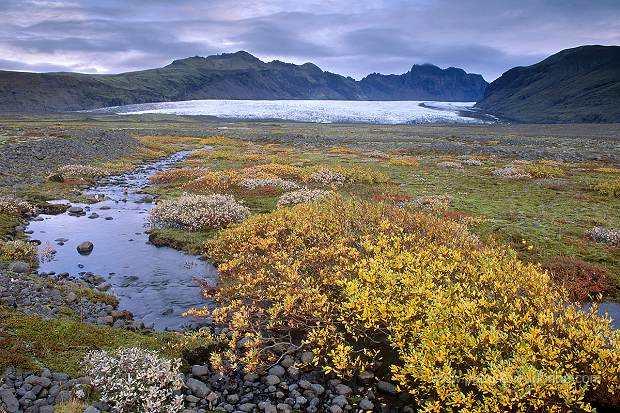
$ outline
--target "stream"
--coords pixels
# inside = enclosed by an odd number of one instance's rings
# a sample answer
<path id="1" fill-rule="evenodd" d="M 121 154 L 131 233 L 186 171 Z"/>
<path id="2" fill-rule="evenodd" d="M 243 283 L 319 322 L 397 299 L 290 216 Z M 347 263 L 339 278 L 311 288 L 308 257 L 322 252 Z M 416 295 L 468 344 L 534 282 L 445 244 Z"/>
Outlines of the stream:
<path id="1" fill-rule="evenodd" d="M 213 265 L 199 257 L 186 254 L 168 247 L 157 247 L 148 242 L 148 211 L 155 205 L 140 191 L 149 185 L 149 177 L 155 173 L 169 168 L 186 157 L 191 151 L 181 151 L 159 161 L 143 165 L 126 174 L 102 178 L 96 186 L 86 190 L 85 194 L 99 197 L 103 201 L 88 205 L 73 203 L 72 206 L 83 208 L 86 215 L 76 216 L 68 212 L 58 215 L 40 215 L 44 220 L 30 222 L 27 229 L 32 232 L 30 237 L 41 241 L 41 248 L 48 246 L 57 252 L 47 260 L 42 260 L 38 271 L 60 273 L 67 272 L 75 277 L 88 271 L 101 276 L 111 285 L 113 293 L 119 298 L 119 309 L 132 312 L 134 317 L 157 330 L 172 329 L 176 330 L 197 325 L 197 321 L 180 315 L 188 309 L 209 304 L 202 296 L 197 280 L 216 281 L 217 273 Z M 88 255 L 78 254 L 77 246 L 85 240 L 94 243 L 94 250 Z M 70 203 L 63 199 L 53 203 Z M 93 213 L 98 214 L 96 218 L 88 217 Z"/>

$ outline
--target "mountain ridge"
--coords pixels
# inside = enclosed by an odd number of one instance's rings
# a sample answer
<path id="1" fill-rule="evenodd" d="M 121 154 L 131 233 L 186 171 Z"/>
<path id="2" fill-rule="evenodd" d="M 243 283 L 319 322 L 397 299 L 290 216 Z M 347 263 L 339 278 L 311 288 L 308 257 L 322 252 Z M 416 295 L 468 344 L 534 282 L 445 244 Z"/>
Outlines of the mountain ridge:
<path id="1" fill-rule="evenodd" d="M 533 65 L 512 68 L 490 84 L 486 90 L 484 97 L 476 104 L 476 108 L 510 121 L 542 123 L 583 122 L 620 122 L 620 46 L 585 45 L 560 51 Z"/>
<path id="2" fill-rule="evenodd" d="M 488 83 L 479 74 L 468 74 L 464 70 L 455 68 L 442 69 L 433 65 L 413 65 L 410 71 L 400 75 L 371 74 L 358 81 L 352 78 L 325 71 L 310 62 L 299 65 L 278 61 L 265 62 L 244 51 L 202 57 L 196 56 L 176 60 L 160 68 L 106 75 L 59 72 L 40 73 L 0 71 L 0 112 L 56 112 L 95 109 L 108 106 L 119 106 L 129 104 L 200 99 L 251 99 L 264 100 L 273 99 L 410 100 L 474 101 L 481 97 Z"/>

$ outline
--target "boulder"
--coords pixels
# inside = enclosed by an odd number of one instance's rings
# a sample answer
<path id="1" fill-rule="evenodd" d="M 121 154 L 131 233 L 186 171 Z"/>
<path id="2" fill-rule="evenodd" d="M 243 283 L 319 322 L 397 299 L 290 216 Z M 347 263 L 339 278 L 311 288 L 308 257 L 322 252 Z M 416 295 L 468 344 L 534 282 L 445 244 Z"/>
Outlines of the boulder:
<path id="1" fill-rule="evenodd" d="M 80 243 L 77 248 L 78 253 L 82 255 L 88 255 L 93 251 L 94 247 L 93 243 L 89 241 L 85 241 L 81 243 Z"/>
<path id="2" fill-rule="evenodd" d="M 26 262 L 22 261 L 14 261 L 9 265 L 8 270 L 12 272 L 19 273 L 26 273 L 30 271 L 30 264 Z"/>

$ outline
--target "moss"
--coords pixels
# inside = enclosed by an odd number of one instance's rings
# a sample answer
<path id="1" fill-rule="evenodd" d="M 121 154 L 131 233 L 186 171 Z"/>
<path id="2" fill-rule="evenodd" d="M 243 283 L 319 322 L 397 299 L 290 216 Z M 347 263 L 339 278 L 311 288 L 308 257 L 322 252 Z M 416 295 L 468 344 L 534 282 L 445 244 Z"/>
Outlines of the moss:
<path id="1" fill-rule="evenodd" d="M 79 288 L 74 290 L 76 295 L 81 298 L 86 298 L 91 301 L 96 301 L 115 306 L 118 305 L 118 300 L 115 296 L 94 290 L 90 288 Z"/>
<path id="2" fill-rule="evenodd" d="M 4 238 L 6 236 L 15 233 L 15 227 L 23 223 L 22 219 L 13 215 L 0 213 L 0 238 Z"/>
<path id="3" fill-rule="evenodd" d="M 206 241 L 212 238 L 217 231 L 213 230 L 204 232 L 197 232 L 174 229 L 152 229 L 149 235 L 149 241 L 156 246 L 161 247 L 165 246 L 190 253 L 191 254 L 199 255 L 204 253 L 205 245 Z"/>

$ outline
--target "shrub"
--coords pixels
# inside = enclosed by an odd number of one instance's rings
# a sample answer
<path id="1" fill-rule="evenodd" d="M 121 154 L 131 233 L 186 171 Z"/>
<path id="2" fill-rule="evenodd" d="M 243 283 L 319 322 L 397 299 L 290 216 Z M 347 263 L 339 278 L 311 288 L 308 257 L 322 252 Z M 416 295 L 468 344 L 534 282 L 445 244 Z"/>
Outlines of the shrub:
<path id="1" fill-rule="evenodd" d="M 607 180 L 600 183 L 595 186 L 596 190 L 598 190 L 602 194 L 607 196 L 616 197 L 620 197 L 620 178 L 616 178 L 618 179 Z"/>
<path id="2" fill-rule="evenodd" d="M 182 389 L 183 383 L 179 376 L 180 359 L 171 360 L 161 357 L 157 352 L 135 348 L 125 348 L 109 352 L 105 351 L 93 351 L 87 355 L 84 362 L 88 373 L 92 378 L 93 384 L 100 392 L 102 400 L 108 403 L 120 413 L 131 412 L 138 412 L 171 413 L 180 411 L 183 407 L 183 396 L 174 394 Z"/>
<path id="3" fill-rule="evenodd" d="M 304 173 L 302 169 L 298 167 L 292 165 L 276 163 L 267 163 L 243 169 L 240 171 L 241 173 L 252 174 L 264 173 L 274 175 L 281 178 L 296 179 L 300 179 L 304 177 Z"/>
<path id="4" fill-rule="evenodd" d="M 431 196 L 422 196 L 415 199 L 405 204 L 405 206 L 408 206 L 422 212 L 433 213 L 442 213 L 446 212 L 452 201 L 452 197 L 448 195 L 433 195 Z"/>
<path id="5" fill-rule="evenodd" d="M 240 204 L 230 195 L 212 194 L 214 195 L 184 195 L 177 199 L 161 201 L 151 211 L 150 220 L 154 226 L 162 228 L 173 228 L 200 231 L 225 227 L 232 223 L 239 222 L 247 218 L 250 212 L 248 208 Z"/>
<path id="6" fill-rule="evenodd" d="M 620 246 L 620 231 L 612 229 L 608 229 L 603 227 L 595 227 L 585 233 L 586 237 L 598 242 L 603 242 L 615 246 Z"/>
<path id="7" fill-rule="evenodd" d="M 376 150 L 371 150 L 373 151 L 364 152 L 364 155 L 368 157 L 382 159 L 389 159 L 390 157 L 390 155 L 382 151 Z"/>
<path id="8" fill-rule="evenodd" d="M 15 261 L 25 261 L 34 264 L 37 260 L 37 247 L 33 244 L 22 240 L 6 241 L 0 240 L 0 261 L 8 262 Z"/>
<path id="9" fill-rule="evenodd" d="M 244 143 L 237 139 L 227 137 L 223 136 L 211 136 L 205 137 L 200 139 L 199 144 L 204 146 L 213 145 L 223 145 L 234 146 L 239 145 Z"/>
<path id="10" fill-rule="evenodd" d="M 316 172 L 315 172 L 310 175 L 310 180 L 323 185 L 333 185 L 340 186 L 344 184 L 346 180 L 346 176 L 338 172 L 333 171 L 328 169 L 322 169 Z"/>
<path id="11" fill-rule="evenodd" d="M 412 157 L 399 157 L 401 158 L 393 159 L 388 161 L 388 165 L 392 166 L 396 166 L 413 167 L 418 166 L 419 163 L 417 159 Z"/>
<path id="12" fill-rule="evenodd" d="M 252 178 L 248 179 L 245 179 L 240 182 L 239 186 L 246 189 L 254 190 L 258 188 L 270 187 L 273 188 L 280 188 L 286 190 L 294 190 L 299 188 L 299 185 L 294 182 L 286 180 L 279 178 L 264 178 L 260 179 L 256 178 Z"/>
<path id="13" fill-rule="evenodd" d="M 26 201 L 10 196 L 0 196 L 0 213 L 18 216 L 22 216 L 34 215 L 37 211 L 35 206 Z"/>
<path id="14" fill-rule="evenodd" d="M 188 181 L 196 179 L 206 174 L 210 169 L 202 167 L 198 167 L 196 168 L 183 168 L 161 171 L 153 175 L 149 178 L 151 182 L 159 184 L 167 183 Z"/>
<path id="15" fill-rule="evenodd" d="M 564 175 L 564 171 L 559 167 L 552 164 L 545 163 L 537 163 L 525 165 L 525 172 L 532 176 L 536 178 L 552 178 Z"/>
<path id="16" fill-rule="evenodd" d="M 346 375 L 361 370 L 374 370 L 385 380 L 376 362 L 381 360 L 383 371 L 422 404 L 422 411 L 564 411 L 590 408 L 588 402 L 608 402 L 620 389 L 620 333 L 611 329 L 610 321 L 596 316 L 595 308 L 587 312 L 569 302 L 563 289 L 551 284 L 549 275 L 533 265 L 522 263 L 509 249 L 480 246 L 461 224 L 409 210 L 334 197 L 320 203 L 306 204 L 255 217 L 238 226 L 224 231 L 208 244 L 210 253 L 219 262 L 220 284 L 212 293 L 221 306 L 212 313 L 205 309 L 192 312 L 198 315 L 214 314 L 216 322 L 228 321 L 231 332 L 230 350 L 213 358 L 215 366 L 255 368 L 258 364 L 276 360 L 291 345 L 310 349 L 326 371 Z M 590 383 L 577 382 L 581 375 L 595 378 Z"/>
<path id="17" fill-rule="evenodd" d="M 549 259 L 544 263 L 543 268 L 549 271 L 556 282 L 564 287 L 568 292 L 571 300 L 582 303 L 595 299 L 598 294 L 605 296 L 613 291 L 613 284 L 606 268 L 601 265 L 586 262 L 573 257 L 561 256 L 556 256 Z"/>
<path id="18" fill-rule="evenodd" d="M 318 201 L 328 196 L 333 194 L 333 192 L 319 189 L 312 189 L 305 187 L 294 191 L 288 192 L 280 196 L 277 203 L 277 206 L 280 207 Z"/>
<path id="19" fill-rule="evenodd" d="M 354 155 L 359 154 L 359 151 L 355 149 L 348 147 L 341 146 L 337 146 L 335 147 L 331 147 L 328 151 L 329 154 L 337 154 Z"/>
<path id="20" fill-rule="evenodd" d="M 467 159 L 463 161 L 462 164 L 469 166 L 482 166 L 483 164 L 482 160 L 476 159 Z"/>
<path id="21" fill-rule="evenodd" d="M 329 183 L 338 183 L 341 178 L 339 176 L 344 176 L 344 182 L 346 183 L 377 184 L 386 183 L 390 181 L 389 176 L 379 170 L 357 166 L 347 166 L 335 165 L 328 168 L 322 167 L 316 169 L 310 174 L 309 179 L 314 180 L 312 176 L 316 173 L 323 175 L 328 181 L 330 176 L 334 178 L 334 182 Z"/>
<path id="22" fill-rule="evenodd" d="M 620 168 L 614 167 L 597 167 L 599 168 L 594 168 L 593 171 L 597 172 L 613 174 L 620 174 Z"/>
<path id="23" fill-rule="evenodd" d="M 86 165 L 73 164 L 67 165 L 58 168 L 57 172 L 64 176 L 75 177 L 95 178 L 109 175 L 109 172 L 107 170 L 97 167 Z"/>
<path id="24" fill-rule="evenodd" d="M 533 177 L 531 175 L 520 168 L 511 166 L 507 166 L 507 167 L 496 169 L 492 172 L 493 176 L 503 177 L 513 179 L 529 179 Z"/>
<path id="25" fill-rule="evenodd" d="M 437 163 L 437 166 L 441 168 L 454 169 L 462 169 L 463 167 L 462 163 L 461 162 L 449 161 L 443 161 L 445 162 L 441 162 Z"/>

